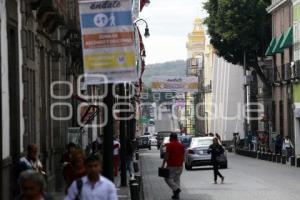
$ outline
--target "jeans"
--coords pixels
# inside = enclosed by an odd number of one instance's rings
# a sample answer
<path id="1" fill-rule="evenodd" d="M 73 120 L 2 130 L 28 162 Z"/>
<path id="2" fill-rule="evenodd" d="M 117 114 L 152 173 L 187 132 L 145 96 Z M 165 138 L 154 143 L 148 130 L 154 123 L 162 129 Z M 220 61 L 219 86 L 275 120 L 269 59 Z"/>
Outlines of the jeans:
<path id="1" fill-rule="evenodd" d="M 126 168 L 129 173 L 130 176 L 132 176 L 132 158 L 127 157 L 126 160 Z"/>
<path id="2" fill-rule="evenodd" d="M 218 181 L 217 180 L 218 175 L 221 179 L 223 177 L 221 173 L 220 174 L 219 169 L 218 162 L 216 161 L 213 162 L 214 177 L 214 181 Z"/>
<path id="3" fill-rule="evenodd" d="M 167 184 L 172 190 L 173 191 L 177 191 L 175 190 L 180 189 L 180 177 L 182 173 L 182 167 L 167 167 L 169 170 L 170 171 L 169 178 L 165 178 L 165 181 Z"/>

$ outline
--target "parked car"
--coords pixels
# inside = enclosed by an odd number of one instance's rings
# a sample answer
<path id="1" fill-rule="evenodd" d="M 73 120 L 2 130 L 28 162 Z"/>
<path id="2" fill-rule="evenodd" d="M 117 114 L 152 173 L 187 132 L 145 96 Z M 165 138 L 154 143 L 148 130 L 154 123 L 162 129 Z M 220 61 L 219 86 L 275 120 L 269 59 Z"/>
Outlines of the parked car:
<path id="1" fill-rule="evenodd" d="M 137 149 L 149 148 L 147 149 L 151 150 L 151 142 L 149 138 L 149 136 L 141 136 L 137 138 Z"/>
<path id="2" fill-rule="evenodd" d="M 151 136 L 150 138 L 151 146 L 157 146 L 157 140 L 155 136 Z"/>
<path id="3" fill-rule="evenodd" d="M 187 170 L 191 170 L 193 166 L 199 166 L 212 165 L 211 158 L 211 154 L 208 153 L 209 146 L 213 143 L 213 137 L 195 137 L 191 139 L 191 143 L 189 148 L 186 150 L 185 157 L 185 169 Z M 220 166 L 222 168 L 227 168 L 227 159 L 226 152 L 223 152 L 225 153 L 221 155 L 221 159 Z"/>
<path id="4" fill-rule="evenodd" d="M 159 131 L 161 132 L 157 132 L 157 148 L 160 149 L 162 142 L 163 144 L 163 139 L 166 137 L 171 136 L 169 135 L 173 132 L 171 131 Z"/>
<path id="5" fill-rule="evenodd" d="M 183 135 L 179 137 L 180 142 L 184 145 L 185 149 L 187 149 L 190 145 L 192 137 L 188 135 Z"/>

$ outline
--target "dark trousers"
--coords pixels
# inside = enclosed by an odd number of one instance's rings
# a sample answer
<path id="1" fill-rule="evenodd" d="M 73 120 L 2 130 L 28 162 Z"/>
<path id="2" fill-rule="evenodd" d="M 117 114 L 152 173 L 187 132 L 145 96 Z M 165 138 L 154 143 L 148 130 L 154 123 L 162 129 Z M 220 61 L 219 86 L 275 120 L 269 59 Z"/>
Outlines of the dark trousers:
<path id="1" fill-rule="evenodd" d="M 221 173 L 219 171 L 219 167 L 217 162 L 213 162 L 214 177 L 214 181 L 218 181 L 217 180 L 218 175 L 221 179 L 223 177 Z"/>

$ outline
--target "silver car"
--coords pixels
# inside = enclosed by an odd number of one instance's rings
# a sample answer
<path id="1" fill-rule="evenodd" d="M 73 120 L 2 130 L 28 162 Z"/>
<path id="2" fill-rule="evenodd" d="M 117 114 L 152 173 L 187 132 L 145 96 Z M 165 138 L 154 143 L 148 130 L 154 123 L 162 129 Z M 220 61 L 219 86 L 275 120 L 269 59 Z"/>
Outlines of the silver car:
<path id="1" fill-rule="evenodd" d="M 187 170 L 191 170 L 193 166 L 199 166 L 212 165 L 211 158 L 211 154 L 208 153 L 209 146 L 213 143 L 213 137 L 193 137 L 191 141 L 190 147 L 186 150 L 185 159 L 185 169 Z M 221 155 L 221 159 L 220 166 L 222 168 L 227 168 L 227 160 L 226 153 L 225 153 Z"/>

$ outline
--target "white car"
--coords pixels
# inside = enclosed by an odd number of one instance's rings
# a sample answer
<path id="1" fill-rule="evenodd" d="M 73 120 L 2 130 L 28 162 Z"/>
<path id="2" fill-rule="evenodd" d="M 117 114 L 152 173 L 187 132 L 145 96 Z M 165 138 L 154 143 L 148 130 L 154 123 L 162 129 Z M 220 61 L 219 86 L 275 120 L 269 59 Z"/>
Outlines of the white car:
<path id="1" fill-rule="evenodd" d="M 156 137 L 152 136 L 153 137 L 150 137 L 151 146 L 156 146 L 157 145 L 157 141 Z"/>

